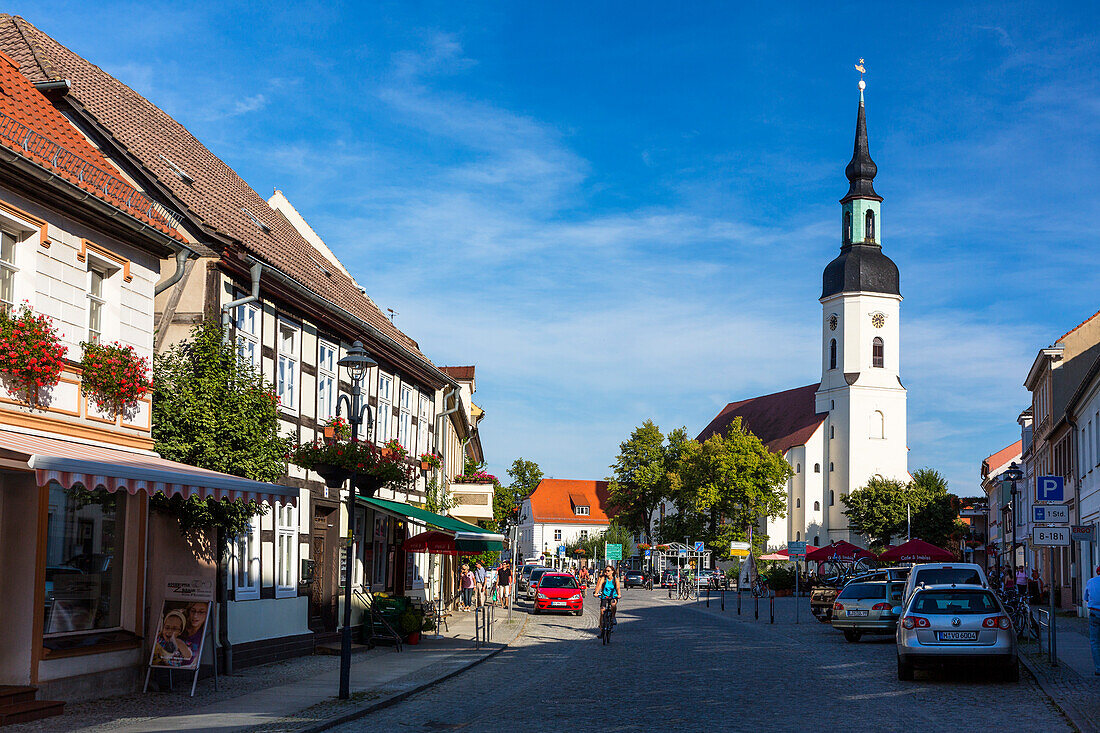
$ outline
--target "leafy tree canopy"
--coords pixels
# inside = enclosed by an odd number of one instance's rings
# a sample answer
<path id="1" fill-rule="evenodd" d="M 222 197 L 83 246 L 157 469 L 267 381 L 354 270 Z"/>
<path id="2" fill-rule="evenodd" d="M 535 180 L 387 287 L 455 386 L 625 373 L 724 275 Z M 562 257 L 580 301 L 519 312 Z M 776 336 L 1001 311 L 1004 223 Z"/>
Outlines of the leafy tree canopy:
<path id="1" fill-rule="evenodd" d="M 911 481 L 907 483 L 878 476 L 872 477 L 865 486 L 841 498 L 852 529 L 868 538 L 873 548 L 881 548 L 893 541 L 905 541 L 908 508 L 909 535 L 940 547 L 949 547 L 957 537 L 966 531 L 966 526 L 958 520 L 958 498 L 948 492 L 948 484 L 943 475 L 931 468 L 921 468 L 913 473 Z"/>
<path id="2" fill-rule="evenodd" d="M 517 521 L 516 504 L 531 494 L 543 479 L 544 475 L 537 463 L 521 458 L 516 458 L 507 472 L 512 481 L 509 486 L 498 486 L 494 493 L 494 515 L 502 532 L 507 534 Z"/>
<path id="3" fill-rule="evenodd" d="M 629 438 L 620 445 L 620 454 L 611 466 L 614 475 L 608 478 L 610 499 L 617 521 L 627 528 L 641 535 L 651 544 L 653 537 L 651 518 L 663 500 L 670 497 L 674 477 L 684 445 L 688 440 L 685 428 L 679 428 L 669 433 L 667 440 L 653 420 L 646 420 L 642 425 L 634 429 Z"/>

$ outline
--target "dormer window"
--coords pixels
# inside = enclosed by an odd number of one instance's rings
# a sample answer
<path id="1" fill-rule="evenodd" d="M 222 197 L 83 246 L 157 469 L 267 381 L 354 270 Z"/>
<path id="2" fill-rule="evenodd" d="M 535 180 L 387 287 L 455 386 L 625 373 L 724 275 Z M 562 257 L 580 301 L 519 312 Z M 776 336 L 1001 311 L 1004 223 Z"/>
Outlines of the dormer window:
<path id="1" fill-rule="evenodd" d="M 575 516 L 590 516 L 590 502 L 585 496 L 578 494 L 570 494 L 570 500 L 573 510 Z"/>

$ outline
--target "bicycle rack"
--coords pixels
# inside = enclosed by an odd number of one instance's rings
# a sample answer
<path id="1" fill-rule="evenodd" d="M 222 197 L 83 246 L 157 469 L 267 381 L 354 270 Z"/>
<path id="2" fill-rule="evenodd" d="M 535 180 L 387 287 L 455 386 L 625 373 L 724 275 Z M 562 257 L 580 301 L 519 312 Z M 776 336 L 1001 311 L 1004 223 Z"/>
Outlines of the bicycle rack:
<path id="1" fill-rule="evenodd" d="M 1045 608 L 1036 608 L 1039 615 L 1038 624 L 1040 631 L 1040 636 L 1039 640 L 1041 650 L 1042 646 L 1042 630 L 1046 628 L 1047 646 L 1046 654 L 1052 667 L 1057 667 L 1058 664 L 1051 640 L 1051 626 L 1052 620 L 1049 610 Z"/>

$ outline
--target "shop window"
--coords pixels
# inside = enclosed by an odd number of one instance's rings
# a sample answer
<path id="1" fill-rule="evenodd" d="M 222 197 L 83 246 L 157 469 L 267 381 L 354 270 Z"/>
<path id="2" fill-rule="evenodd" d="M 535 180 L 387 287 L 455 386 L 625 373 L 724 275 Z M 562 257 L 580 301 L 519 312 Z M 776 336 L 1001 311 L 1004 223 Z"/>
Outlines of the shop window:
<path id="1" fill-rule="evenodd" d="M 261 350 L 260 346 L 261 328 L 261 313 L 259 307 L 254 303 L 248 303 L 236 307 L 236 341 L 239 358 L 243 362 L 249 365 L 256 371 L 260 370 L 260 362 Z"/>
<path id="2" fill-rule="evenodd" d="M 338 396 L 337 373 L 337 355 L 338 349 L 335 344 L 319 340 L 317 380 L 318 386 L 317 421 L 324 421 L 336 415 L 336 404 Z"/>
<path id="3" fill-rule="evenodd" d="M 294 413 L 298 412 L 297 393 L 299 362 L 299 347 L 300 329 L 286 322 L 280 322 L 278 328 L 278 354 L 277 387 L 281 408 L 286 411 Z"/>
<path id="4" fill-rule="evenodd" d="M 276 597 L 288 597 L 297 595 L 298 526 L 296 508 L 292 505 L 275 504 L 275 561 Z"/>
<path id="5" fill-rule="evenodd" d="M 239 534 L 232 545 L 231 572 L 231 582 L 234 600 L 249 600 L 259 598 L 261 565 L 260 560 L 260 519 L 257 515 L 251 519 L 251 528 Z"/>
<path id="6" fill-rule="evenodd" d="M 15 264 L 16 254 L 16 239 L 14 235 L 6 231 L 0 231 L 0 305 L 5 310 L 13 309 L 16 301 L 15 294 L 15 279 L 18 269 Z"/>
<path id="7" fill-rule="evenodd" d="M 78 489 L 66 489 L 52 481 L 49 486 L 49 503 L 46 540 L 45 615 L 43 630 L 46 635 L 121 628 L 123 550 L 125 532 L 124 511 L 125 495 L 100 491 L 88 492 Z"/>

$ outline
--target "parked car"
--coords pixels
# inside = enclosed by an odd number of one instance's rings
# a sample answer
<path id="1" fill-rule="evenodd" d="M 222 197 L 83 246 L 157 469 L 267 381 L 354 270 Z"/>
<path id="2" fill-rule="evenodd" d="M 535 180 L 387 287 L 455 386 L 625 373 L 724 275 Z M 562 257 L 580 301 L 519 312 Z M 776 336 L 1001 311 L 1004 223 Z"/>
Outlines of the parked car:
<path id="1" fill-rule="evenodd" d="M 904 591 L 904 583 L 881 580 L 862 582 L 853 581 L 841 589 L 834 602 L 831 620 L 833 628 L 843 631 L 846 641 L 856 642 L 865 634 L 878 634 L 891 635 L 895 633 L 899 615 L 894 610 L 901 602 Z"/>
<path id="2" fill-rule="evenodd" d="M 980 565 L 973 563 L 928 563 L 913 566 L 908 576 L 904 599 L 909 599 L 917 587 L 922 584 L 926 586 L 937 585 L 971 585 L 983 588 L 990 588 L 984 570 Z"/>
<path id="3" fill-rule="evenodd" d="M 840 592 L 840 588 L 829 586 L 817 586 L 812 589 L 810 596 L 810 608 L 813 615 L 820 621 L 824 623 L 830 622 L 832 618 L 833 610 L 836 599 Z"/>
<path id="4" fill-rule="evenodd" d="M 924 585 L 916 589 L 904 605 L 896 632 L 898 680 L 913 680 L 915 667 L 953 663 L 974 663 L 985 669 L 996 669 L 1005 681 L 1019 681 L 1019 667 L 1015 631 L 1006 610 L 996 595 L 988 589 L 974 585 Z"/>
<path id="5" fill-rule="evenodd" d="M 573 574 L 549 571 L 542 574 L 537 581 L 537 586 L 531 610 L 532 614 L 538 614 L 544 611 L 557 611 L 574 614 L 580 616 L 583 612 L 583 594 Z"/>
<path id="6" fill-rule="evenodd" d="M 695 576 L 697 587 L 703 588 L 710 584 L 711 578 L 714 574 L 713 570 L 705 569 L 701 569 L 697 571 Z"/>
<path id="7" fill-rule="evenodd" d="M 547 573 L 553 572 L 551 569 L 542 567 L 535 567 L 532 571 L 528 580 L 526 592 L 526 597 L 531 599 L 535 598 L 535 593 L 536 593 L 540 578 Z"/>
<path id="8" fill-rule="evenodd" d="M 637 587 L 645 587 L 645 576 L 640 570 L 629 570 L 624 574 L 623 584 L 626 588 Z"/>
<path id="9" fill-rule="evenodd" d="M 849 582 L 863 582 L 887 580 L 892 581 L 906 581 L 910 572 L 910 567 L 892 567 L 879 569 L 853 577 Z"/>
<path id="10" fill-rule="evenodd" d="M 661 589 L 670 587 L 675 588 L 677 584 L 677 580 L 678 576 L 676 570 L 665 570 L 662 574 L 660 584 Z"/>
<path id="11" fill-rule="evenodd" d="M 526 591 L 528 588 L 530 576 L 533 571 L 540 566 L 534 565 L 525 565 L 521 568 L 517 578 L 518 590 L 522 591 Z"/>

